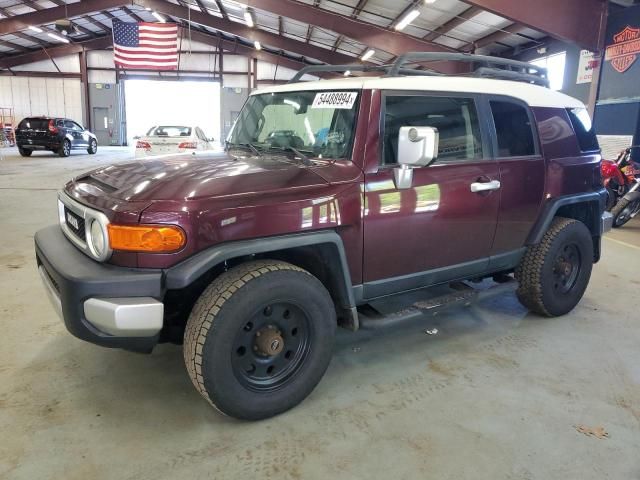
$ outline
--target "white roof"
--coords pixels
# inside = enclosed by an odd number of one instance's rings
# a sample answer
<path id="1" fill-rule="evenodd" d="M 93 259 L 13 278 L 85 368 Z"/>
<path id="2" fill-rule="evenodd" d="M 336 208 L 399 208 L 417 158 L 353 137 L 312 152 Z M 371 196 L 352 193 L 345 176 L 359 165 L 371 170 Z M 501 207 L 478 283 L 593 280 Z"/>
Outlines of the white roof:
<path id="1" fill-rule="evenodd" d="M 572 108 L 584 108 L 584 104 L 579 100 L 559 92 L 540 86 L 514 81 L 481 78 L 446 76 L 408 76 L 404 77 L 358 77 L 302 82 L 270 87 L 254 91 L 251 95 L 266 93 L 271 93 L 312 90 L 370 89 L 420 91 L 478 93 L 504 95 L 519 99 L 533 107 Z"/>

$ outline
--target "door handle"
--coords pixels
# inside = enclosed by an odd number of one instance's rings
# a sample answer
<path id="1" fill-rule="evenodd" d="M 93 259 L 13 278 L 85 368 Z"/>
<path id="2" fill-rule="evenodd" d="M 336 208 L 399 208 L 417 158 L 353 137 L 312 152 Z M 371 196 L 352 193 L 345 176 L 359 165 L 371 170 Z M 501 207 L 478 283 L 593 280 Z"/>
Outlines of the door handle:
<path id="1" fill-rule="evenodd" d="M 470 185 L 470 191 L 473 193 L 478 193 L 497 190 L 501 188 L 501 182 L 498 180 L 494 180 L 487 182 L 475 182 Z"/>

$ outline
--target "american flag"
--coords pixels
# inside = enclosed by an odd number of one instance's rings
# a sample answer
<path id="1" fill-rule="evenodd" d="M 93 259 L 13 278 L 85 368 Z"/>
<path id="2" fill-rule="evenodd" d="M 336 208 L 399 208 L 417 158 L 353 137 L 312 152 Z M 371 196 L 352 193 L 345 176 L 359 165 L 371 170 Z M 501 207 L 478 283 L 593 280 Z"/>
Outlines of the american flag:
<path id="1" fill-rule="evenodd" d="M 133 23 L 114 21 L 113 27 L 114 60 L 116 65 L 123 68 L 134 69 L 175 70 L 178 66 L 178 28 L 176 24 L 166 23 L 155 23 L 143 22 Z"/>

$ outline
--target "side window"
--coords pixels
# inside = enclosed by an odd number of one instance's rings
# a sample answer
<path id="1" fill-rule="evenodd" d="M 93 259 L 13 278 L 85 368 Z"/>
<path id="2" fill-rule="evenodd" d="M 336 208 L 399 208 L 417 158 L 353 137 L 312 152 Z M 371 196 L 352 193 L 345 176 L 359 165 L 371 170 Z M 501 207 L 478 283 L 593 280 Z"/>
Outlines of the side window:
<path id="1" fill-rule="evenodd" d="M 497 136 L 498 148 L 498 157 L 504 158 L 509 157 L 532 156 L 536 153 L 532 124 L 528 111 L 525 107 L 516 103 L 504 101 L 490 101 Z"/>
<path id="2" fill-rule="evenodd" d="M 71 123 L 73 124 L 73 128 L 77 130 L 84 130 L 82 126 L 81 126 L 75 122 L 72 121 Z"/>
<path id="3" fill-rule="evenodd" d="M 384 159 L 385 164 L 397 164 L 398 138 L 400 128 L 407 126 L 427 126 L 437 128 L 439 132 L 439 146 L 438 161 L 474 160 L 483 158 L 482 138 L 475 101 L 470 98 L 449 97 L 403 96 L 387 96 L 385 100 Z"/>
<path id="4" fill-rule="evenodd" d="M 74 129 L 75 127 L 75 125 L 73 121 L 69 120 L 64 120 L 64 127 L 70 129 Z"/>
<path id="5" fill-rule="evenodd" d="M 592 121 L 588 111 L 584 108 L 567 109 L 567 110 L 581 150 L 583 152 L 592 152 L 600 150 L 600 148 L 597 137 L 594 130 Z"/>
<path id="6" fill-rule="evenodd" d="M 196 128 L 196 133 L 197 137 L 201 140 L 206 141 L 205 135 L 199 127 Z"/>

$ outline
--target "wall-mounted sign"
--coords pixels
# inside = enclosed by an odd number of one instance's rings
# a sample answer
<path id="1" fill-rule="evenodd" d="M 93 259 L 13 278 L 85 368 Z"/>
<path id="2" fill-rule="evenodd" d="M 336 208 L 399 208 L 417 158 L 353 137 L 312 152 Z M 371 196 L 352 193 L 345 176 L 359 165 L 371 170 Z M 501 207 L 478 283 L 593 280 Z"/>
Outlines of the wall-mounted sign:
<path id="1" fill-rule="evenodd" d="M 577 79 L 576 83 L 579 84 L 591 83 L 593 78 L 593 72 L 598 63 L 595 59 L 594 53 L 590 51 L 586 50 L 582 50 L 580 56 L 579 62 Z"/>
<path id="2" fill-rule="evenodd" d="M 614 43 L 606 48 L 605 60 L 611 62 L 612 67 L 620 73 L 626 72 L 635 62 L 640 51 L 640 28 L 636 29 L 627 25 L 622 31 L 613 37 Z"/>

